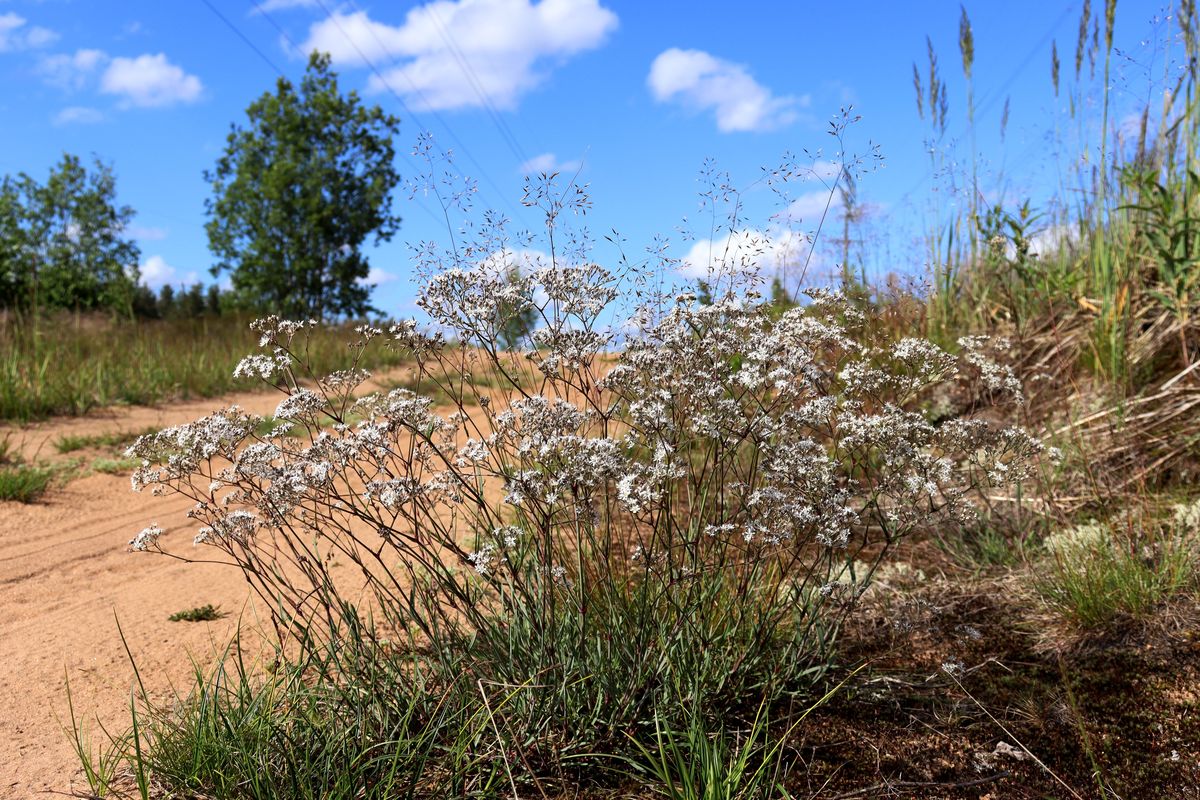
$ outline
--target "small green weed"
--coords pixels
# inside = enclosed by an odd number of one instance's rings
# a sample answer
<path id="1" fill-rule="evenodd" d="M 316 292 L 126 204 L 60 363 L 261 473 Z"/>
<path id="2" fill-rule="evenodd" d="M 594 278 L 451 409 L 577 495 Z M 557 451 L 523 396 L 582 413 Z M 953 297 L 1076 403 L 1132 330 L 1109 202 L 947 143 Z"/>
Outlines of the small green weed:
<path id="1" fill-rule="evenodd" d="M 175 622 L 180 621 L 195 622 L 212 621 L 220 619 L 226 615 L 219 608 L 211 604 L 205 605 L 177 612 L 169 616 L 169 621 Z"/>
<path id="2" fill-rule="evenodd" d="M 121 474 L 128 473 L 137 468 L 140 462 L 136 459 L 118 458 L 99 458 L 92 462 L 91 469 L 95 472 L 106 474 Z"/>
<path id="3" fill-rule="evenodd" d="M 155 433 L 159 428 L 147 428 L 140 431 L 119 431 L 88 435 L 68 435 L 60 436 L 54 443 L 55 449 L 60 453 L 65 454 L 84 449 L 95 449 L 102 448 L 123 449 L 134 442 L 139 436 Z"/>
<path id="4" fill-rule="evenodd" d="M 54 478 L 54 470 L 44 467 L 19 466 L 0 467 L 0 499 L 25 503 L 34 502 L 46 492 Z"/>

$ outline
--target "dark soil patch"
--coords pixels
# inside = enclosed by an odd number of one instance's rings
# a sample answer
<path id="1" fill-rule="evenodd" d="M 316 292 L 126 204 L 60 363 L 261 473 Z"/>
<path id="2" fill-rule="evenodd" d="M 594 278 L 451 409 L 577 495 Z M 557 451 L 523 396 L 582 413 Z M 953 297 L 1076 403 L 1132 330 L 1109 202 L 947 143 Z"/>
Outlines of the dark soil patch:
<path id="1" fill-rule="evenodd" d="M 842 640 L 844 664 L 870 662 L 836 698 L 805 722 L 797 747 L 800 761 L 788 785 L 795 796 L 816 798 L 885 797 L 926 798 L 1163 798 L 1169 800 L 1200 797 L 1200 631 L 1186 620 L 1200 619 L 1194 604 L 1161 612 L 1173 619 L 1168 626 L 1153 620 L 1049 645 L 1043 626 L 1003 584 L 981 581 L 974 587 L 934 581 L 908 594 L 869 602 L 846 631 Z"/>

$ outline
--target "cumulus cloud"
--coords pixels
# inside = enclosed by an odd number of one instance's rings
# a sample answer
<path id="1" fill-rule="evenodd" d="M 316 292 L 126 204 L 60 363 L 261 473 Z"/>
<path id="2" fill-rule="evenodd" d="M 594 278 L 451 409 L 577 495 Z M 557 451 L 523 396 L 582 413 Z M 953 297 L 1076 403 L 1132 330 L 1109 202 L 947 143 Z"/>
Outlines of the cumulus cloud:
<path id="1" fill-rule="evenodd" d="M 379 267 L 371 267 L 367 276 L 359 280 L 359 284 L 367 286 L 377 286 L 397 280 L 397 276 Z"/>
<path id="2" fill-rule="evenodd" d="M 79 90 L 85 87 L 94 77 L 102 66 L 109 61 L 107 54 L 98 49 L 79 49 L 73 54 L 56 54 L 43 57 L 39 62 L 36 70 L 48 84 L 67 90 Z"/>
<path id="3" fill-rule="evenodd" d="M 561 173 L 573 173 L 578 170 L 581 165 L 581 161 L 577 160 L 560 161 L 554 153 L 544 153 L 533 157 L 520 165 L 518 170 L 522 175 L 531 176 L 542 174 Z"/>
<path id="4" fill-rule="evenodd" d="M 59 111 L 53 118 L 53 123 L 57 126 L 62 126 L 80 124 L 95 124 L 101 122 L 105 119 L 103 112 L 98 109 L 82 106 L 69 106 Z"/>
<path id="5" fill-rule="evenodd" d="M 147 107 L 161 107 L 196 101 L 201 96 L 203 86 L 199 78 L 186 72 L 180 67 L 169 62 L 164 53 L 141 55 L 135 58 L 116 57 L 110 62 L 100 80 L 100 91 L 120 97 L 122 106 Z"/>
<path id="6" fill-rule="evenodd" d="M 141 280 L 148 285 L 156 288 L 174 281 L 177 273 L 176 269 L 168 263 L 162 256 L 154 255 L 146 259 L 140 266 Z"/>
<path id="7" fill-rule="evenodd" d="M 91 86 L 97 86 L 100 92 L 118 97 L 120 107 L 161 107 L 197 101 L 203 92 L 203 85 L 198 77 L 188 74 L 180 67 L 170 62 L 164 53 L 139 55 L 133 58 L 111 56 L 99 49 L 80 49 L 71 54 L 59 54 L 44 56 L 39 62 L 36 69 L 46 83 L 68 91 L 79 91 Z"/>
<path id="8" fill-rule="evenodd" d="M 251 15 L 263 14 L 276 11 L 287 10 L 297 8 L 312 8 L 317 6 L 317 0 L 260 0 L 254 4 L 250 12 Z"/>
<path id="9" fill-rule="evenodd" d="M 803 234 L 785 228 L 766 232 L 755 229 L 740 229 L 714 239 L 702 239 L 695 241 L 678 266 L 679 274 L 690 279 L 702 279 L 754 270 L 765 272 L 799 272 L 807 259 L 811 246 L 810 240 Z"/>
<path id="10" fill-rule="evenodd" d="M 341 66 L 362 67 L 369 61 L 381 70 L 382 76 L 371 74 L 367 87 L 374 91 L 393 90 L 403 95 L 409 107 L 419 111 L 465 108 L 484 105 L 483 96 L 495 107 L 506 110 L 515 108 L 520 98 L 543 80 L 549 66 L 601 45 L 618 24 L 617 15 L 594 0 L 436 0 L 409 10 L 402 25 L 393 26 L 370 19 L 366 12 L 336 13 L 312 25 L 301 50 L 326 52 Z"/>
<path id="11" fill-rule="evenodd" d="M 720 132 L 766 131 L 783 127 L 796 120 L 799 108 L 807 104 L 807 99 L 790 96 L 777 96 L 756 81 L 745 66 L 717 58 L 704 51 L 671 48 L 658 55 L 652 63 L 647 82 L 653 96 L 660 102 L 675 102 L 698 111 L 713 111 Z"/>
<path id="12" fill-rule="evenodd" d="M 131 225 L 123 232 L 140 241 L 160 241 L 166 239 L 168 234 L 166 229 L 150 226 Z"/>
<path id="13" fill-rule="evenodd" d="M 25 18 L 13 12 L 0 14 L 0 53 L 31 49 L 47 46 L 59 38 L 57 33 L 49 29 L 37 25 L 30 26 Z"/>

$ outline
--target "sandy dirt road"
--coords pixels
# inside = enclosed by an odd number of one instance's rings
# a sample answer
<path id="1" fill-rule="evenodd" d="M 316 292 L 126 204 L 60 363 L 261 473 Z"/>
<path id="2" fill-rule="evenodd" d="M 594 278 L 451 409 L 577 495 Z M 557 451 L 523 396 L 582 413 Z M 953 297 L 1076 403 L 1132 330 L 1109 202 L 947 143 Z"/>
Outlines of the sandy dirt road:
<path id="1" fill-rule="evenodd" d="M 190 503 L 184 498 L 132 493 L 127 475 L 93 474 L 52 490 L 39 502 L 28 505 L 0 501 L 0 798 L 26 798 L 87 789 L 63 726 L 69 724 L 65 686 L 69 678 L 77 716 L 94 729 L 98 721 L 113 730 L 125 730 L 134 675 L 118 632 L 118 620 L 150 694 L 164 697 L 172 685 L 186 687 L 192 658 L 208 664 L 230 639 L 241 615 L 244 624 L 256 625 L 256 609 L 239 572 L 219 565 L 187 564 L 160 555 L 127 552 L 126 543 L 138 530 L 155 521 L 166 530 L 165 541 L 190 550 L 191 533 L 184 515 Z M 280 398 L 278 394 L 243 394 L 151 408 L 120 408 L 78 419 L 53 420 L 23 429 L 0 428 L 27 458 L 58 459 L 52 443 L 61 435 L 141 430 L 186 422 L 234 402 L 255 413 L 271 414 Z M 195 623 L 167 621 L 171 613 L 211 602 L 230 614 L 218 621 Z"/>

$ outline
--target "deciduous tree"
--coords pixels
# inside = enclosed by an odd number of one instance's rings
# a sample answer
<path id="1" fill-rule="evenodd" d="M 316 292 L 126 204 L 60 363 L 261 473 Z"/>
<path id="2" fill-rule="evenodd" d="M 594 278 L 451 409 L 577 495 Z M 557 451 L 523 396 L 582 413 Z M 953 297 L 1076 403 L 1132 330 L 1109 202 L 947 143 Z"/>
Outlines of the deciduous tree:
<path id="1" fill-rule="evenodd" d="M 292 317 L 359 315 L 369 311 L 368 260 L 361 250 L 368 238 L 384 242 L 395 233 L 400 219 L 392 214 L 390 194 L 399 180 L 392 141 L 399 121 L 376 106 L 366 107 L 354 91 L 343 96 L 327 56 L 314 53 L 298 87 L 285 78 L 247 108 L 248 126 L 231 128 L 223 156 L 205 177 L 212 184 L 213 196 L 207 203 L 209 246 L 219 260 L 212 273 L 230 272 L 237 300 L 244 306 Z"/>

